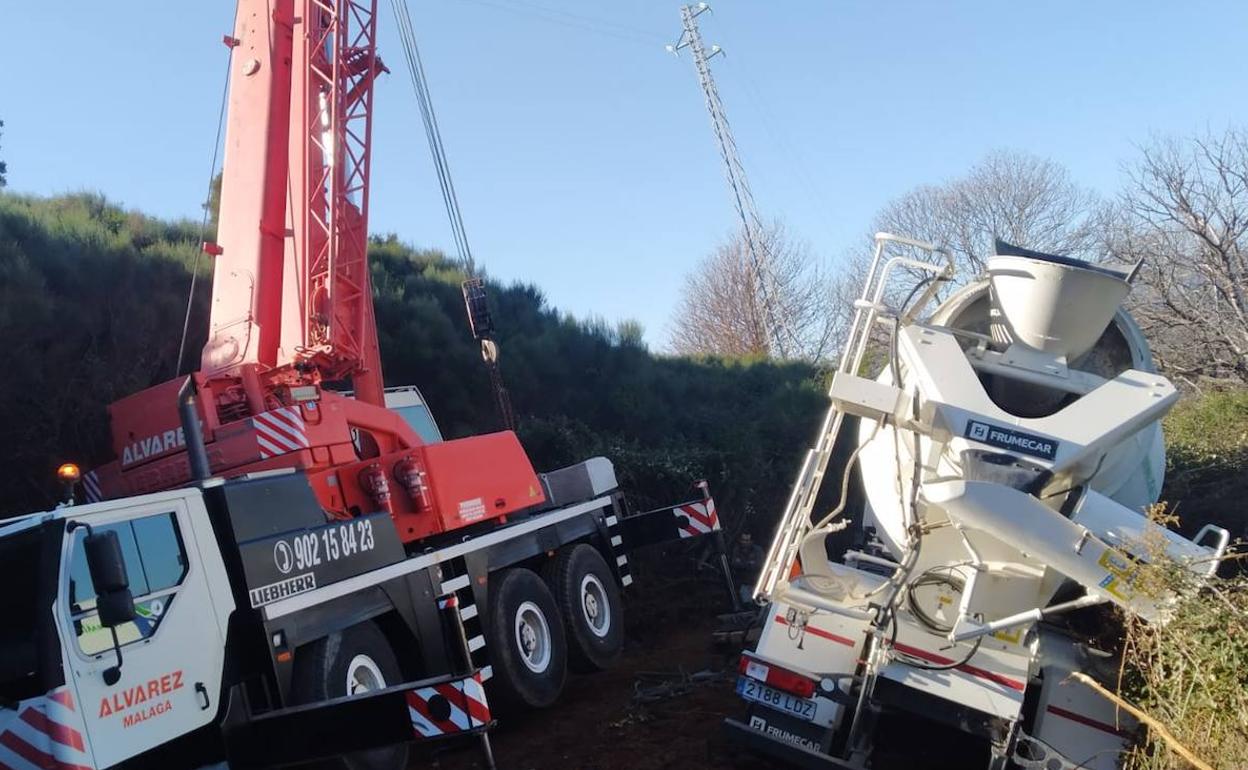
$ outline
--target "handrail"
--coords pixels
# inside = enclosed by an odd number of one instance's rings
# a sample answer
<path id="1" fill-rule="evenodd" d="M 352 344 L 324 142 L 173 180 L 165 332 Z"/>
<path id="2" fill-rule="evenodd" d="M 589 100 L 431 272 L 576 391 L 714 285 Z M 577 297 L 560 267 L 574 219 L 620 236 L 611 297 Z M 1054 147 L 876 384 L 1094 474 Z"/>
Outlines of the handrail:
<path id="1" fill-rule="evenodd" d="M 900 264 L 936 274 L 936 279 L 909 309 L 899 309 L 897 313 L 906 319 L 934 296 L 937 284 L 953 277 L 954 265 L 949 251 L 932 244 L 879 231 L 875 236 L 875 244 L 869 270 L 861 292 L 854 304 L 854 315 L 844 349 L 836 371 L 842 374 L 856 373 L 861 366 L 870 338 L 870 330 L 881 308 L 881 301 L 891 273 Z M 754 599 L 761 604 L 770 601 L 779 582 L 785 581 L 802 539 L 811 526 L 810 517 L 836 441 L 844 421 L 844 413 L 833 402 L 825 415 L 816 446 L 807 452 L 800 471 L 787 500 L 785 508 L 754 587 Z M 897 256 L 888 259 L 881 265 L 886 247 L 890 243 L 913 247 L 944 257 L 944 265 Z"/>

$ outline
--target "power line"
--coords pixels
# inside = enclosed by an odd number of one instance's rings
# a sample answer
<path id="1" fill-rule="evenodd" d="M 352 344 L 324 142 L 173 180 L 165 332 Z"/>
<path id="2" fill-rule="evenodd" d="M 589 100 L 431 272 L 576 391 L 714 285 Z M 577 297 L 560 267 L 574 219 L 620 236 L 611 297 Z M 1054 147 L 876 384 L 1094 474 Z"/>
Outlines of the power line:
<path id="1" fill-rule="evenodd" d="M 506 2 L 499 0 L 465 0 L 471 3 L 541 20 L 580 31 L 586 31 L 648 46 L 665 39 L 661 36 L 643 29 L 623 24 L 610 20 L 587 16 L 522 0 L 513 0 Z"/>
<path id="2" fill-rule="evenodd" d="M 813 165 L 809 158 L 781 125 L 772 121 L 776 111 L 745 67 L 738 67 L 733 71 L 740 76 L 744 92 L 760 119 L 761 124 L 774 145 L 779 148 L 789 167 L 791 174 L 801 182 L 809 196 L 809 200 L 819 207 L 832 199 L 824 187 L 809 173 Z M 820 215 L 819 221 L 824 232 L 836 240 L 836 236 L 828 226 L 826 218 Z"/>
<path id="3" fill-rule="evenodd" d="M 665 39 L 662 35 L 637 27 L 620 23 L 613 20 L 579 14 L 562 9 L 549 7 L 529 0 L 502 0 L 505 4 L 525 7 L 548 15 L 557 16 L 601 30 L 612 29 L 624 34 L 648 41 L 661 41 Z"/>

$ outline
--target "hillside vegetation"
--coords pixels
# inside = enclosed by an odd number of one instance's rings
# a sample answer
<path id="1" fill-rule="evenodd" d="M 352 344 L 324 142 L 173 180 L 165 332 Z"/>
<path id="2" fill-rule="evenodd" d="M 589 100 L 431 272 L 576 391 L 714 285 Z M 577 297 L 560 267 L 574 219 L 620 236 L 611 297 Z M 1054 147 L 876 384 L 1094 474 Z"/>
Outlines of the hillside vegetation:
<path id="1" fill-rule="evenodd" d="M 1163 425 L 1167 444 L 1167 475 L 1163 496 L 1183 522 L 1189 535 L 1205 523 L 1213 523 L 1228 528 L 1235 539 L 1248 539 L 1248 518 L 1244 511 L 1244 502 L 1248 497 L 1248 389 L 1238 388 L 1188 395 L 1167 417 Z"/>
<path id="2" fill-rule="evenodd" d="M 536 287 L 489 283 L 499 340 L 501 365 L 519 421 L 522 440 L 539 469 L 549 469 L 599 453 L 610 457 L 638 506 L 694 496 L 690 483 L 704 477 L 733 521 L 758 509 L 774 516 L 825 403 L 811 367 L 744 359 L 656 357 L 643 346 L 636 325 L 573 319 L 550 307 Z M 189 282 L 201 236 L 195 223 L 164 222 L 122 209 L 98 195 L 83 194 L 44 199 L 0 193 L 0 333 L 8 356 L 6 377 L 0 378 L 0 418 L 9 465 L 0 479 L 0 517 L 45 507 L 53 503 L 55 467 L 70 458 L 88 466 L 111 459 L 105 406 L 116 398 L 173 377 Z M 440 252 L 415 249 L 391 237 L 374 239 L 370 246 L 376 306 L 387 385 L 414 384 L 422 389 L 446 435 L 455 437 L 498 429 L 487 377 L 467 326 L 460 290 L 463 272 Z M 209 260 L 203 257 L 184 370 L 196 361 L 205 336 Z M 770 518 L 749 523 L 760 538 L 770 532 Z"/>

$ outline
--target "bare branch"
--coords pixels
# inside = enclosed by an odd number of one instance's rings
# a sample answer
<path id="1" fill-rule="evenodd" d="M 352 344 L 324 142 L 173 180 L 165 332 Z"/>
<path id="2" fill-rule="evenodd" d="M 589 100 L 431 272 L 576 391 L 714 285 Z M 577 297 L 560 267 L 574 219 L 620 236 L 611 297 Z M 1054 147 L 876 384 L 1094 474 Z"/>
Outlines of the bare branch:
<path id="1" fill-rule="evenodd" d="M 740 234 L 720 246 L 686 276 L 682 299 L 670 331 L 670 347 L 675 353 L 738 356 L 776 356 L 775 339 L 769 324 L 779 322 L 791 356 L 812 360 L 824 358 L 834 350 L 844 323 L 839 303 L 832 302 L 829 274 L 818 265 L 805 244 L 790 238 L 782 225 L 774 224 L 762 233 L 766 275 L 761 277 Z"/>
<path id="2" fill-rule="evenodd" d="M 978 275 L 993 252 L 993 239 L 998 237 L 1032 249 L 1092 259 L 1099 257 L 1099 201 L 1093 193 L 1075 184 L 1063 167 L 1051 161 L 1018 152 L 1000 150 L 989 154 L 963 177 L 939 186 L 923 186 L 890 203 L 876 218 L 873 228 L 910 236 L 945 245 L 954 255 L 960 279 L 966 281 Z"/>
<path id="3" fill-rule="evenodd" d="M 1213 134 L 1181 141 L 1171 138 L 1157 139 L 1142 151 L 1139 161 L 1128 173 L 1129 185 L 1116 206 L 1116 223 L 1106 242 L 1113 258 L 1130 263 L 1145 259 L 1129 303 L 1134 313 L 1149 334 L 1157 359 L 1168 370 L 1192 380 L 1248 380 L 1248 138 L 1243 129 L 1231 129 L 1217 136 Z"/>

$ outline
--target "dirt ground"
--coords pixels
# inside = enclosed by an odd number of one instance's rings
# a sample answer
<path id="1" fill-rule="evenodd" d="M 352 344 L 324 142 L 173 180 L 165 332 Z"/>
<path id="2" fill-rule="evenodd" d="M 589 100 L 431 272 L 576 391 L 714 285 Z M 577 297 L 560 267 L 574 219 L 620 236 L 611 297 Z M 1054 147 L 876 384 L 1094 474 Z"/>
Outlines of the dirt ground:
<path id="1" fill-rule="evenodd" d="M 760 770 L 779 766 L 726 743 L 720 735 L 723 718 L 744 716 L 744 704 L 733 692 L 740 649 L 715 649 L 712 636 L 719 614 L 731 609 L 718 575 L 705 570 L 693 576 L 692 562 L 683 556 L 652 572 L 638 574 L 638 582 L 626 595 L 626 650 L 613 670 L 586 675 L 570 674 L 561 700 L 548 710 L 516 715 L 500 715 L 491 738 L 498 770 Z M 872 766 L 877 770 L 964 770 L 988 766 L 984 748 L 919 719 L 885 719 L 878 728 Z M 458 744 L 437 754 L 414 757 L 409 769 L 434 767 L 444 770 L 483 770 L 486 766 L 475 744 Z"/>
<path id="2" fill-rule="evenodd" d="M 544 711 L 501 717 L 491 737 L 499 770 L 545 770 L 552 768 L 655 770 L 670 768 L 732 768 L 736 770 L 767 766 L 736 757 L 720 738 L 720 724 L 725 716 L 739 716 L 743 710 L 733 691 L 735 656 L 713 652 L 711 635 L 717 614 L 729 609 L 722 588 L 707 580 L 663 580 L 662 595 L 685 597 L 680 601 L 646 599 L 660 594 L 652 581 L 643 581 L 626 601 L 627 644 L 621 662 L 610 671 L 586 675 L 570 674 L 561 702 Z M 477 770 L 486 767 L 477 750 L 469 745 L 436 758 L 434 766 L 448 770 Z M 692 681 L 687 675 L 708 671 Z M 424 759 L 411 767 L 428 767 Z"/>

